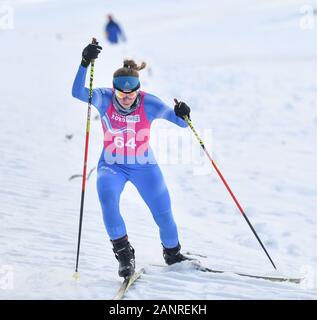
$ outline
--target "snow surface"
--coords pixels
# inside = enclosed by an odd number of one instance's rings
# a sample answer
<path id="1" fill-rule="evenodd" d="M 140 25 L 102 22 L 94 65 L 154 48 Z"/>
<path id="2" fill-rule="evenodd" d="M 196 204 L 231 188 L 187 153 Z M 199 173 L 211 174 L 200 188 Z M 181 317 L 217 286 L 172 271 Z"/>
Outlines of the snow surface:
<path id="1" fill-rule="evenodd" d="M 111 299 L 120 284 L 115 260 L 104 228 L 95 185 L 96 171 L 87 182 L 80 263 L 80 281 L 71 278 L 75 267 L 81 183 L 81 179 L 68 180 L 70 176 L 82 172 L 87 105 L 71 97 L 71 86 L 80 61 L 82 49 L 95 35 L 104 49 L 96 62 L 94 86 L 110 86 L 113 71 L 119 67 L 125 57 L 148 61 L 148 69 L 141 73 L 143 89 L 159 96 L 173 107 L 173 97 L 186 101 L 192 109 L 192 120 L 196 129 L 205 137 L 210 152 L 238 198 L 277 266 L 278 272 L 274 270 L 205 155 L 185 161 L 175 161 L 178 149 L 175 141 L 165 150 L 161 135 L 174 133 L 183 140 L 182 147 L 199 154 L 199 145 L 189 129 L 181 129 L 165 121 L 154 121 L 151 140 L 170 192 L 183 250 L 207 256 L 199 258 L 204 265 L 218 269 L 265 275 L 305 276 L 305 282 L 300 285 L 242 278 L 233 274 L 212 274 L 195 271 L 185 264 L 161 268 L 149 264 L 163 264 L 162 251 L 157 228 L 148 209 L 132 185 L 127 184 L 122 196 L 121 207 L 128 229 L 130 240 L 136 251 L 137 267 L 146 267 L 146 273 L 128 293 L 127 299 L 317 299 L 317 267 L 317 224 L 316 149 L 317 127 L 316 72 L 317 68 L 316 15 L 313 29 L 300 28 L 302 5 L 317 6 L 316 1 L 230 0 L 221 1 L 189 0 L 134 1 L 61 0 L 0 2 L 13 6 L 14 30 L 0 29 L 1 98 L 0 171 L 0 299 Z M 116 47 L 108 45 L 103 38 L 102 29 L 106 13 L 113 13 L 125 30 L 129 42 Z M 102 147 L 102 132 L 100 123 L 94 119 L 98 112 L 93 109 L 88 168 L 96 166 Z"/>

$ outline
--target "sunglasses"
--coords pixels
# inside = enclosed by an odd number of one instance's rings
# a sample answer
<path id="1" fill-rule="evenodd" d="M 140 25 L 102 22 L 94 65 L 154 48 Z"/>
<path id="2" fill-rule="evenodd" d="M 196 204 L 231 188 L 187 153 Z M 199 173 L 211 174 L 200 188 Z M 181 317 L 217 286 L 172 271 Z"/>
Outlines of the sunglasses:
<path id="1" fill-rule="evenodd" d="M 115 90 L 115 94 L 117 98 L 122 99 L 125 97 L 128 97 L 132 99 L 136 98 L 136 97 L 138 94 L 138 90 L 137 90 L 130 92 L 123 92 L 116 89 Z"/>

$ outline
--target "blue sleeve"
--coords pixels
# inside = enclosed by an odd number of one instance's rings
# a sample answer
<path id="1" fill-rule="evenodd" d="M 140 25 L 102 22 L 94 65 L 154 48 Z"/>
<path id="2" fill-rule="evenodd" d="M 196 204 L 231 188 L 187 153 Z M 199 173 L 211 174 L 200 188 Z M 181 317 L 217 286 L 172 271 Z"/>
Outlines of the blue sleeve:
<path id="1" fill-rule="evenodd" d="M 89 93 L 89 89 L 85 87 L 86 73 L 87 75 L 87 68 L 84 67 L 80 65 L 74 81 L 72 89 L 72 96 L 84 102 L 88 102 Z M 112 96 L 112 92 L 111 89 L 101 88 L 95 88 L 97 89 L 93 89 L 92 96 L 92 105 L 93 105 L 97 108 L 100 113 L 102 111 L 101 110 L 104 105 L 108 105 L 110 101 Z"/>
<path id="2" fill-rule="evenodd" d="M 144 105 L 145 111 L 149 121 L 151 122 L 156 119 L 164 119 L 176 124 L 181 127 L 187 127 L 188 123 L 184 120 L 176 115 L 173 109 L 168 106 L 161 100 L 157 97 L 151 94 L 146 93 L 144 99 Z"/>

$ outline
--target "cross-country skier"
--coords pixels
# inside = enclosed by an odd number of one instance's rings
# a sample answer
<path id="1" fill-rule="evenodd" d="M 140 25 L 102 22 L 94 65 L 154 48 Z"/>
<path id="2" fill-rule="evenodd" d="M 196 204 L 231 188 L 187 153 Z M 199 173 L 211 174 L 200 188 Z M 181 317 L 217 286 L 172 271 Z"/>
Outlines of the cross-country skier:
<path id="1" fill-rule="evenodd" d="M 121 40 L 125 42 L 126 40 L 125 34 L 124 33 L 122 29 L 117 22 L 115 22 L 111 14 L 107 15 L 108 20 L 106 24 L 104 29 L 106 38 L 109 42 L 111 44 L 116 44 Z"/>
<path id="2" fill-rule="evenodd" d="M 188 126 L 187 122 L 182 118 L 190 115 L 190 108 L 183 102 L 177 102 L 173 109 L 169 107 L 157 97 L 153 95 L 140 90 L 139 71 L 147 66 L 144 62 L 139 66 L 132 60 L 124 60 L 124 65 L 113 73 L 113 88 L 95 88 L 92 93 L 92 103 L 100 113 L 104 135 L 104 147 L 98 164 L 97 175 L 97 188 L 105 225 L 107 232 L 112 243 L 115 256 L 119 262 L 119 276 L 124 277 L 132 275 L 135 270 L 135 259 L 134 250 L 129 242 L 126 227 L 120 212 L 119 203 L 121 194 L 127 181 L 132 182 L 149 208 L 159 229 L 161 242 L 163 246 L 163 257 L 168 265 L 183 261 L 187 258 L 181 254 L 177 228 L 172 214 L 170 196 L 160 169 L 156 162 L 149 143 L 151 122 L 156 119 L 164 119 L 184 128 Z M 72 95 L 84 102 L 88 102 L 89 89 L 85 87 L 87 69 L 92 59 L 96 59 L 102 48 L 97 44 L 90 44 L 83 50 L 81 64 L 73 84 Z"/>

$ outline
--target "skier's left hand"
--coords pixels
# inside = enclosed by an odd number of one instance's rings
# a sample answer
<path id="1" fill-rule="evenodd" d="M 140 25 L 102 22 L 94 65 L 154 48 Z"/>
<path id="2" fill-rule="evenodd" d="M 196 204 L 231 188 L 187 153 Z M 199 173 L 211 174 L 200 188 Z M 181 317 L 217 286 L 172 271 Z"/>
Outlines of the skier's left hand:
<path id="1" fill-rule="evenodd" d="M 177 116 L 183 119 L 186 115 L 190 120 L 190 113 L 191 109 L 190 108 L 186 103 L 181 101 L 176 101 L 178 100 L 174 99 L 175 102 L 174 111 Z"/>

